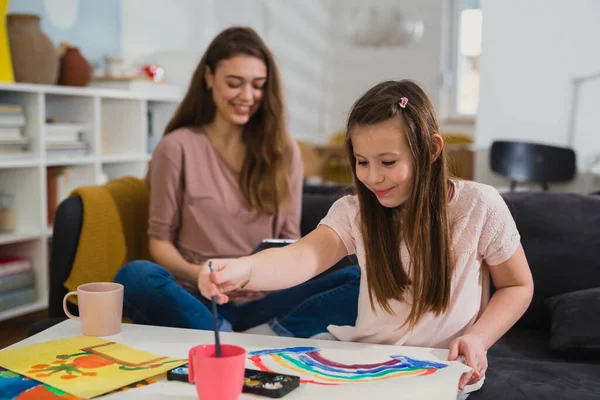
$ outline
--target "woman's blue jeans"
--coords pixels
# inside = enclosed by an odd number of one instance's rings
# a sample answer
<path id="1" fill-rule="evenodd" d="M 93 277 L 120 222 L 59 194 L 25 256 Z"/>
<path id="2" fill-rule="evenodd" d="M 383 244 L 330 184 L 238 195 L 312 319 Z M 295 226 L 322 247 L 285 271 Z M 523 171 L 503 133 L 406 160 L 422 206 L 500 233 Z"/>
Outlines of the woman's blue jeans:
<path id="1" fill-rule="evenodd" d="M 278 335 L 306 338 L 326 331 L 327 325 L 354 325 L 356 320 L 360 277 L 360 270 L 358 266 L 349 266 L 320 276 L 294 287 L 270 293 L 262 299 L 239 305 L 229 303 L 218 306 L 220 329 L 224 331 L 242 331 L 267 322 Z M 115 282 L 124 284 L 124 314 L 135 323 L 142 324 L 209 330 L 213 328 L 210 300 L 203 298 L 199 292 L 193 293 L 180 286 L 170 272 L 155 263 L 140 260 L 128 263 L 116 275 Z"/>

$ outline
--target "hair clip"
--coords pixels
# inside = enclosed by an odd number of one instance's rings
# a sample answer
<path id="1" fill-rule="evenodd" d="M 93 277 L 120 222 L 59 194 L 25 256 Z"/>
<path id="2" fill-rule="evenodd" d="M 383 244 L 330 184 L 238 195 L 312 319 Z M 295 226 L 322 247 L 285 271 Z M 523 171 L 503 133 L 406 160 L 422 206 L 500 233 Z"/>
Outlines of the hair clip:
<path id="1" fill-rule="evenodd" d="M 408 98 L 406 97 L 402 97 L 399 103 L 399 106 L 404 109 L 404 107 L 405 109 L 408 102 Z"/>

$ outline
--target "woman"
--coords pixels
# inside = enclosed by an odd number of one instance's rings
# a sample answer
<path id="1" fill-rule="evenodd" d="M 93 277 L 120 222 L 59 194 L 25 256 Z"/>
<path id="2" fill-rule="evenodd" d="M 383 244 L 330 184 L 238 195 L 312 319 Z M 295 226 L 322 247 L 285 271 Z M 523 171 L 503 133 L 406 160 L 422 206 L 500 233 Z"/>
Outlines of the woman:
<path id="1" fill-rule="evenodd" d="M 154 152 L 149 171 L 150 205 L 149 228 L 150 252 L 156 263 L 135 261 L 123 267 L 114 279 L 125 286 L 124 313 L 137 323 L 212 330 L 211 303 L 200 295 L 196 285 L 200 267 L 208 258 L 247 256 L 265 238 L 299 239 L 303 170 L 299 148 L 288 136 L 285 129 L 284 106 L 278 70 L 270 51 L 252 29 L 235 27 L 223 31 L 212 41 L 194 73 L 188 91 Z M 295 288 L 270 293 L 240 290 L 230 293 L 232 303 L 218 307 L 220 329 L 242 331 L 266 322 L 280 335 L 308 337 L 325 331 L 328 324 L 353 325 L 356 318 L 356 308 L 348 310 L 347 301 L 356 304 L 360 274 L 358 268 L 344 268 Z M 324 295 L 328 297 L 326 310 L 319 302 Z M 337 313 L 336 301 L 344 311 Z"/>

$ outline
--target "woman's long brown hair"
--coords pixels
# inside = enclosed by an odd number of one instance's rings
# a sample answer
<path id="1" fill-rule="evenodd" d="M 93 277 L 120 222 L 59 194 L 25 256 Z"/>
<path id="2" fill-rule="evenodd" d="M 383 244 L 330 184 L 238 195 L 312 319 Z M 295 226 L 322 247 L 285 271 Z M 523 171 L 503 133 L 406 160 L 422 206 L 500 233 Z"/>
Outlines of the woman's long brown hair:
<path id="1" fill-rule="evenodd" d="M 447 310 L 450 302 L 453 267 L 450 247 L 451 243 L 449 222 L 447 217 L 448 203 L 448 173 L 443 149 L 435 160 L 436 147 L 431 135 L 440 132 L 434 108 L 422 88 L 410 80 L 382 82 L 365 93 L 353 106 L 348 119 L 346 144 L 360 205 L 361 227 L 366 253 L 366 267 L 371 307 L 375 311 L 374 299 L 388 313 L 392 313 L 391 300 L 412 301 L 411 311 L 402 325 L 414 326 L 425 313 L 432 312 L 437 315 Z M 358 127 L 376 124 L 392 118 L 401 118 L 403 131 L 397 134 L 405 136 L 414 160 L 414 179 L 410 198 L 397 208 L 387 208 L 381 205 L 375 195 L 357 179 L 355 158 L 352 143 L 352 134 Z M 402 263 L 400 251 L 402 241 L 406 244 L 410 257 L 410 265 L 405 267 Z M 402 97 L 407 97 L 408 103 L 404 109 L 398 106 Z M 407 299 L 405 295 L 408 289 L 412 291 L 412 299 Z"/>
<path id="2" fill-rule="evenodd" d="M 239 177 L 239 186 L 249 208 L 258 209 L 272 215 L 286 202 L 289 185 L 289 166 L 291 154 L 290 139 L 286 131 L 285 114 L 282 90 L 278 69 L 271 53 L 263 41 L 253 29 L 244 27 L 233 27 L 225 30 L 215 37 L 208 47 L 194 73 L 188 90 L 177 110 L 165 129 L 165 135 L 181 127 L 200 126 L 213 122 L 216 112 L 216 107 L 204 77 L 207 66 L 214 75 L 220 61 L 239 55 L 246 55 L 258 58 L 264 62 L 267 68 L 267 78 L 260 107 L 243 128 L 242 139 L 245 146 L 245 156 Z"/>

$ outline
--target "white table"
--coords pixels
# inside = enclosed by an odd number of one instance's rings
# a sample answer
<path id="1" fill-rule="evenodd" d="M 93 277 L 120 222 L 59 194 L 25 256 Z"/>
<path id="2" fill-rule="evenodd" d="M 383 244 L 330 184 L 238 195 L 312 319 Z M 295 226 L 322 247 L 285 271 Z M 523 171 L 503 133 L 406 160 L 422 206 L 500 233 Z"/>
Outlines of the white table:
<path id="1" fill-rule="evenodd" d="M 204 331 L 129 324 L 123 324 L 120 334 L 104 337 L 106 339 L 160 355 L 178 358 L 187 358 L 189 349 L 199 344 L 214 343 L 214 335 L 212 331 Z M 299 399 L 324 400 L 342 399 L 347 400 L 371 398 L 378 399 L 392 398 L 396 400 L 411 398 L 402 395 L 402 386 L 391 386 L 383 381 L 334 386 L 302 385 L 283 398 L 287 400 Z M 279 348 L 299 346 L 319 347 L 323 350 L 350 349 L 368 353 L 382 348 L 380 345 L 279 337 L 237 333 L 221 333 L 221 342 L 238 345 L 248 348 Z M 163 374 L 157 383 L 103 397 L 108 400 L 131 399 L 197 399 L 195 386 L 187 383 L 174 381 L 167 381 Z M 12 348 L 80 335 L 79 321 L 67 320 L 9 347 Z M 419 399 L 454 400 L 457 396 L 449 392 L 448 387 L 426 385 L 418 396 Z M 448 352 L 444 350 L 431 350 L 431 360 L 445 361 Z M 404 354 L 410 348 L 395 346 L 384 346 L 398 354 Z M 241 399 L 265 400 L 269 398 L 254 395 L 242 394 Z M 421 382 L 429 377 L 417 377 Z"/>

